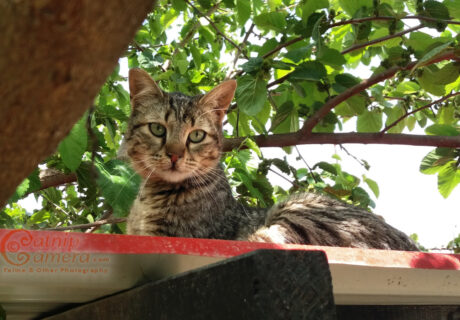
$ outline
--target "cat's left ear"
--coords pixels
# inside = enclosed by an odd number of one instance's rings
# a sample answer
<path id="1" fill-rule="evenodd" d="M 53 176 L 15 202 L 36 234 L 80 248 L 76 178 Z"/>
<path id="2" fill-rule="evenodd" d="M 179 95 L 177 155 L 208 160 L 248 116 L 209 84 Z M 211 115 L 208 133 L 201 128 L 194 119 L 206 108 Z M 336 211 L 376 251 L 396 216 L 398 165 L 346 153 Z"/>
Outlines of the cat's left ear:
<path id="1" fill-rule="evenodd" d="M 200 99 L 199 104 L 205 108 L 212 108 L 216 113 L 219 117 L 219 120 L 222 121 L 227 110 L 234 96 L 235 91 L 238 83 L 234 80 L 229 80 L 223 82 L 206 94 Z"/>

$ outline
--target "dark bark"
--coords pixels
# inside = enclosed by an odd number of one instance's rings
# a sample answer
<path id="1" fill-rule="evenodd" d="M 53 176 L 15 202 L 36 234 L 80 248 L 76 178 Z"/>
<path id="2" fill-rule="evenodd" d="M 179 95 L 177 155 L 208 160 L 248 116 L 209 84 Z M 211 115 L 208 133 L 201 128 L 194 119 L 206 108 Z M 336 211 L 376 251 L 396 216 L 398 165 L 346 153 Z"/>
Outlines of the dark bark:
<path id="1" fill-rule="evenodd" d="M 0 95 L 2 99 L 0 106 L 0 179 L 2 186 L 0 190 L 0 207 L 10 197 L 19 183 L 32 172 L 39 162 L 55 151 L 58 144 L 66 135 L 74 124 L 91 104 L 101 86 L 114 67 L 119 57 L 132 39 L 136 30 L 153 6 L 153 0 L 124 0 L 102 1 L 79 0 L 75 1 L 43 0 L 39 1 L 0 1 Z"/>

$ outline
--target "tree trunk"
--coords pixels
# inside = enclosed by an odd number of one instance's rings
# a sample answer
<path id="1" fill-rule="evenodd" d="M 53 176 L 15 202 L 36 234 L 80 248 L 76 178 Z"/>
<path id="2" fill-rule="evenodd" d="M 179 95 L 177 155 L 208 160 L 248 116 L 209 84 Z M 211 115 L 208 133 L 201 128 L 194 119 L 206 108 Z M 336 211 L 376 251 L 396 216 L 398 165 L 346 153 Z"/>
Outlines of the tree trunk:
<path id="1" fill-rule="evenodd" d="M 98 91 L 133 37 L 137 29 L 152 7 L 154 0 L 122 0 L 104 1 L 82 0 L 67 1 L 57 0 L 38 0 L 32 1 L 9 0 L 0 2 L 0 182 L 0 207 L 4 205 L 19 183 L 32 172 L 39 162 L 55 151 L 58 144 L 68 133 L 73 125 L 91 104 Z"/>

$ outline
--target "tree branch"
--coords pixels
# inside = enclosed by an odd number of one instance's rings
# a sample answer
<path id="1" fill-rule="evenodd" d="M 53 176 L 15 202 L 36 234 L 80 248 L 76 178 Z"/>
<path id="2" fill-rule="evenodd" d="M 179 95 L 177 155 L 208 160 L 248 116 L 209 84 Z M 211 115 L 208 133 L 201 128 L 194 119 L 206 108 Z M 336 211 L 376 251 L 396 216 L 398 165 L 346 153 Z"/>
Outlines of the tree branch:
<path id="1" fill-rule="evenodd" d="M 399 37 L 407 33 L 409 33 L 420 29 L 426 26 L 421 24 L 419 25 L 400 32 L 383 37 L 376 39 L 363 43 L 357 44 L 349 48 L 342 51 L 341 53 L 344 54 L 348 53 L 355 50 L 366 47 L 370 45 L 388 40 L 394 38 Z"/>
<path id="2" fill-rule="evenodd" d="M 425 105 L 410 112 L 405 113 L 404 115 L 399 118 L 389 125 L 386 126 L 381 132 L 382 134 L 386 132 L 395 126 L 404 119 L 409 116 L 415 113 L 425 109 L 429 108 L 434 105 L 442 102 L 452 97 L 456 96 L 460 94 L 460 92 L 456 92 L 445 96 L 437 100 Z"/>
<path id="3" fill-rule="evenodd" d="M 306 121 L 305 121 L 303 126 L 298 133 L 301 136 L 310 134 L 312 130 L 320 120 L 326 116 L 330 111 L 342 102 L 377 83 L 392 77 L 399 71 L 412 69 L 417 63 L 415 60 L 402 67 L 399 66 L 395 66 L 388 69 L 379 74 L 373 76 L 350 88 L 326 102 L 317 112 Z M 432 64 L 440 61 L 452 59 L 456 61 L 460 59 L 452 49 L 435 57 L 431 60 L 426 62 L 424 65 Z"/>
<path id="4" fill-rule="evenodd" d="M 65 174 L 57 170 L 53 169 L 48 169 L 40 171 L 39 175 L 41 186 L 39 190 L 47 189 L 47 188 L 59 186 L 65 184 L 71 183 L 77 181 L 77 177 L 75 173 Z"/>
<path id="5" fill-rule="evenodd" d="M 119 223 L 126 222 L 127 218 L 123 217 L 124 218 L 115 218 L 100 220 L 93 223 L 83 224 L 79 225 L 75 225 L 60 227 L 51 228 L 47 228 L 44 230 L 57 231 L 73 230 L 84 229 L 89 229 L 98 226 L 109 224 L 115 224 Z"/>
<path id="6" fill-rule="evenodd" d="M 236 67 L 236 65 L 242 52 L 239 50 L 237 50 L 233 63 L 232 67 L 229 71 L 226 76 L 226 79 L 230 79 L 232 75 L 235 71 Z M 252 23 L 249 29 L 246 33 L 244 38 L 240 46 L 242 48 L 246 45 L 250 35 L 252 33 L 255 26 L 255 25 L 256 24 Z"/>
<path id="7" fill-rule="evenodd" d="M 460 21 L 438 19 L 430 17 L 420 16 L 416 15 L 418 16 L 407 16 L 400 18 L 398 18 L 390 16 L 378 16 L 359 18 L 341 21 L 335 23 L 329 24 L 328 28 L 329 28 L 350 24 L 357 24 L 368 21 L 391 20 L 396 20 L 415 19 L 423 21 L 436 22 L 440 22 L 449 24 L 460 25 Z"/>
<path id="8" fill-rule="evenodd" d="M 381 134 L 380 132 L 374 133 L 357 133 L 353 132 L 347 133 L 312 133 L 307 136 L 301 136 L 297 132 L 285 134 L 261 135 L 251 137 L 259 147 L 282 147 L 307 144 L 374 144 L 404 145 L 442 147 L 460 148 L 460 136 L 434 136 L 407 134 Z M 240 144 L 248 137 L 240 137 L 238 138 L 224 139 L 224 151 L 229 151 L 238 148 L 244 149 L 245 147 Z"/>

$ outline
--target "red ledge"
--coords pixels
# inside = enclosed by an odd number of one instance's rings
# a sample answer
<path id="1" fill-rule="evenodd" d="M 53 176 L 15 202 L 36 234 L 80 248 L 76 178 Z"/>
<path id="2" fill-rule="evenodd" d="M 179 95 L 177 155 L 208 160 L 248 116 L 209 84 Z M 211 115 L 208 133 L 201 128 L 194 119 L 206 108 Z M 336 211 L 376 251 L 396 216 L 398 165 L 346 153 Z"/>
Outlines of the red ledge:
<path id="1" fill-rule="evenodd" d="M 259 249 L 308 250 L 320 250 L 326 253 L 329 263 L 381 267 L 452 270 L 460 270 L 460 255 L 456 254 L 429 253 L 366 249 L 347 248 L 303 245 L 287 245 L 206 239 L 137 236 L 102 234 L 93 234 L 47 231 L 32 231 L 20 229 L 12 230 L 0 229 L 0 253 L 17 252 L 73 252 L 123 254 L 175 254 L 214 257 L 231 257 Z"/>

